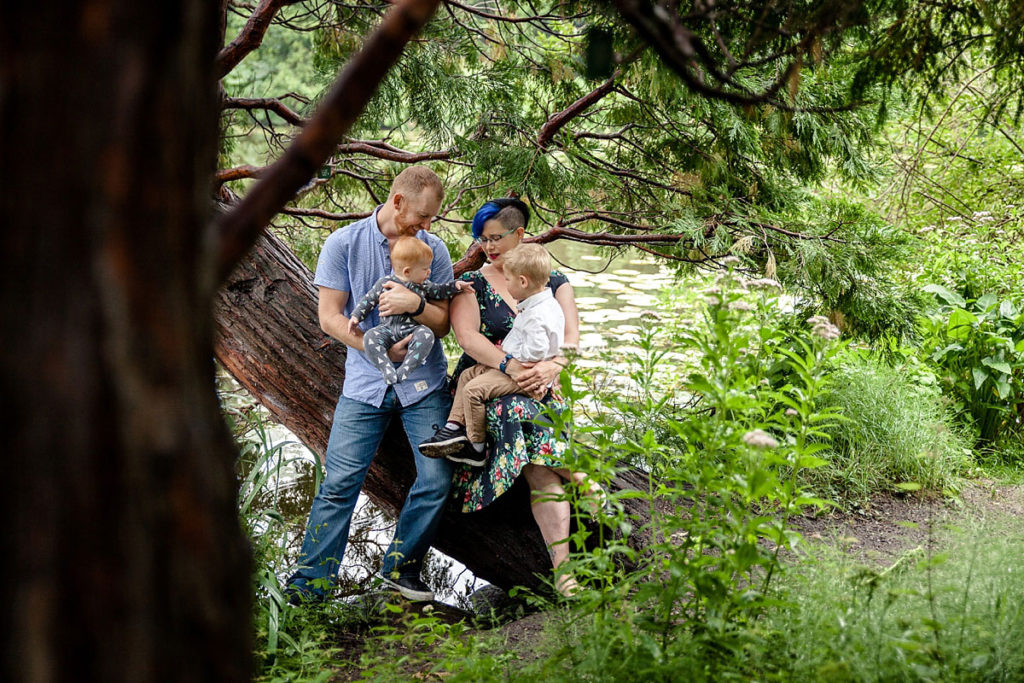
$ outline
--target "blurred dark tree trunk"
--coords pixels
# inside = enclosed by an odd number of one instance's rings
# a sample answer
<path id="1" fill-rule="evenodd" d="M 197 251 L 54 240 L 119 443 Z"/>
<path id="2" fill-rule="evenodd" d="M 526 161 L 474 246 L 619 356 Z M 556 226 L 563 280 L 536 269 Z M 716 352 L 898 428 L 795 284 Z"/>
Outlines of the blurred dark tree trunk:
<path id="1" fill-rule="evenodd" d="M 326 337 L 318 326 L 316 294 L 311 272 L 274 235 L 264 235 L 229 277 L 213 308 L 217 329 L 217 359 L 276 418 L 322 459 L 325 452 L 332 418 L 344 377 L 345 346 Z M 550 559 L 530 511 L 527 487 L 521 478 L 514 489 L 480 512 L 465 514 L 448 511 L 433 545 L 469 567 L 477 576 L 502 587 L 522 586 L 537 587 L 541 578 L 550 576 Z M 415 475 L 410 447 L 399 420 L 391 425 L 367 476 L 363 489 L 378 506 L 396 516 Z M 646 488 L 642 472 L 627 470 L 614 483 L 615 488 Z M 636 500 L 624 501 L 640 530 L 648 514 Z M 630 542 L 638 546 L 645 542 L 639 533 Z"/>
<path id="2" fill-rule="evenodd" d="M 208 197 L 217 151 L 218 106 L 212 66 L 219 46 L 218 4 L 198 0 L 170 3 L 109 0 L 89 3 L 5 3 L 0 11 L 0 221 L 0 308 L 3 354 L 0 393 L 5 459 L 0 603 L 4 607 L 0 679 L 19 681 L 249 680 L 251 667 L 248 551 L 237 521 L 232 443 L 221 419 L 215 394 L 210 306 L 217 273 Z"/>

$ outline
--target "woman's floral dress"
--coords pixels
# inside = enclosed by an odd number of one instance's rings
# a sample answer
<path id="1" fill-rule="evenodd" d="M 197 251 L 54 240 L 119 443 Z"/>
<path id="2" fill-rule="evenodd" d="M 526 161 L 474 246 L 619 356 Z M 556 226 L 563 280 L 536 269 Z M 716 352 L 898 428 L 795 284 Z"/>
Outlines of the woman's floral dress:
<path id="1" fill-rule="evenodd" d="M 498 398 L 488 403 L 486 410 L 488 438 L 486 463 L 481 467 L 456 466 L 451 493 L 463 512 L 472 512 L 487 506 L 511 487 L 525 465 L 531 463 L 550 466 L 559 466 L 565 446 L 551 428 L 531 421 L 543 412 L 542 404 L 557 409 L 565 407 L 561 401 L 549 395 L 541 402 L 522 395 L 517 394 Z M 504 339 L 512 327 L 515 311 L 497 294 L 479 271 L 464 273 L 459 279 L 472 283 L 480 309 L 481 332 L 490 342 L 497 343 Z M 464 352 L 457 365 L 450 385 L 454 388 L 460 373 L 476 362 Z M 569 279 L 557 271 L 552 271 L 548 285 L 553 293 Z"/>

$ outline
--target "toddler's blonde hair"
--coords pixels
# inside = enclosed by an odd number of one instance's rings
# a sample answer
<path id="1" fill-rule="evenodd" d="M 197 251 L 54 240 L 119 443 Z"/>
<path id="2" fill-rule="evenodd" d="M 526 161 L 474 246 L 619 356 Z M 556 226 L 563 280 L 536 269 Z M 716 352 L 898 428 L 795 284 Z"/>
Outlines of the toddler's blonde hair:
<path id="1" fill-rule="evenodd" d="M 508 273 L 514 276 L 524 275 L 534 287 L 546 283 L 550 279 L 551 265 L 550 256 L 546 249 L 539 244 L 525 243 L 518 246 L 505 253 L 502 260 L 503 269 Z"/>
<path id="2" fill-rule="evenodd" d="M 428 245 L 418 238 L 410 236 L 403 236 L 397 240 L 391 250 L 392 269 L 399 274 L 404 267 L 412 267 L 422 262 L 432 263 L 433 257 L 433 251 Z"/>

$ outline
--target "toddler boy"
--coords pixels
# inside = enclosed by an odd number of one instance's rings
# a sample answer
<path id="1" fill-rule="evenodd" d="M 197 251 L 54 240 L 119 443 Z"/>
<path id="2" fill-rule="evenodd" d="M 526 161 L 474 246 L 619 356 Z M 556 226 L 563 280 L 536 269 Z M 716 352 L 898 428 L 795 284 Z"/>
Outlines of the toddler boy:
<path id="1" fill-rule="evenodd" d="M 420 452 L 429 457 L 445 457 L 452 461 L 480 467 L 485 461 L 484 449 L 486 437 L 485 408 L 487 401 L 509 394 L 522 393 L 522 389 L 505 371 L 507 363 L 513 359 L 522 362 L 534 362 L 548 360 L 558 355 L 563 342 L 565 323 L 563 311 L 548 287 L 551 269 L 550 256 L 542 246 L 535 244 L 521 244 L 503 255 L 503 270 L 510 293 L 519 301 L 518 312 L 510 331 L 501 344 L 506 354 L 498 370 L 479 363 L 470 367 L 460 375 L 448 422 L 437 431 L 433 437 L 419 445 Z"/>

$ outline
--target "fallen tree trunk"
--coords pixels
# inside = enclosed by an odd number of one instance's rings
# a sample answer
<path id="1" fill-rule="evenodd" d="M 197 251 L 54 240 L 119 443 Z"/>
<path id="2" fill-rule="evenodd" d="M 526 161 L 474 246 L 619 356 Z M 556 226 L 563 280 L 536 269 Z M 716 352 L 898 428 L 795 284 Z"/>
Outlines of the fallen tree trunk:
<path id="1" fill-rule="evenodd" d="M 216 356 L 226 369 L 278 420 L 323 461 L 334 409 L 343 384 L 346 346 L 329 338 L 318 327 L 316 293 L 309 269 L 276 237 L 267 233 L 233 272 L 221 290 L 213 308 L 217 327 Z M 537 587 L 541 577 L 550 575 L 550 559 L 529 509 L 528 489 L 521 477 L 514 488 L 482 511 L 468 514 L 447 510 L 433 546 L 466 565 L 476 576 L 507 589 L 515 585 Z M 392 515 L 397 515 L 415 475 L 411 451 L 399 420 L 392 422 L 365 481 L 364 490 L 372 501 Z M 612 488 L 646 488 L 643 472 L 633 470 L 622 473 Z M 628 500 L 626 509 L 637 518 L 645 515 L 637 501 Z"/>

